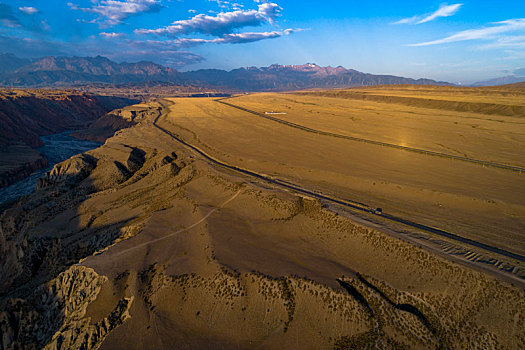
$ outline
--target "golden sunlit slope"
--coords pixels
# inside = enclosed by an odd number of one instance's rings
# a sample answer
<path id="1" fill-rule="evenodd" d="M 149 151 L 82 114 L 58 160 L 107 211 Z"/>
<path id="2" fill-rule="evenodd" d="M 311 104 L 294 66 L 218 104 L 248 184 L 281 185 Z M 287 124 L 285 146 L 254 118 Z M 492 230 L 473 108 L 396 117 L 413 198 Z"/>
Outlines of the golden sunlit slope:
<path id="1" fill-rule="evenodd" d="M 449 231 L 459 235 L 521 253 L 525 252 L 523 232 L 525 226 L 524 175 L 518 171 L 490 167 L 472 163 L 314 133 L 278 122 L 208 99 L 173 99 L 174 104 L 167 118 L 159 120 L 159 124 L 225 162 L 269 175 L 328 194 L 382 208 L 386 212 Z M 352 100 L 290 94 L 256 94 L 223 100 L 228 103 L 264 113 L 287 113 L 266 115 L 318 130 L 423 149 L 522 166 L 525 130 L 520 122 L 507 123 L 491 122 L 484 115 L 475 115 L 475 122 L 486 127 L 474 128 L 471 119 L 457 113 L 387 104 L 367 103 Z"/>
<path id="2" fill-rule="evenodd" d="M 308 133 L 208 99 L 174 99 L 151 103 L 151 113 L 130 128 L 119 131 L 101 147 L 60 164 L 39 183 L 39 190 L 3 211 L 0 217 L 0 323 L 3 347 L 114 349 L 172 348 L 225 349 L 247 348 L 334 349 L 371 348 L 386 349 L 499 348 L 517 349 L 525 347 L 525 304 L 521 263 L 474 249 L 467 254 L 488 259 L 475 261 L 459 257 L 462 245 L 444 239 L 440 241 L 458 254 L 446 255 L 425 242 L 425 233 L 397 231 L 376 215 L 361 216 L 329 202 L 264 180 L 264 174 L 344 197 L 362 195 L 366 200 L 398 204 L 384 209 L 402 211 L 420 220 L 446 224 L 433 200 L 449 199 L 444 210 L 456 209 L 464 227 L 490 222 L 479 214 L 467 220 L 466 214 L 489 205 L 518 211 L 517 222 L 522 222 L 520 193 L 493 189 L 486 193 L 499 199 L 497 203 L 482 202 L 478 193 L 492 177 L 508 182 L 518 192 L 517 172 L 472 164 L 405 152 L 395 149 Z M 510 244 L 495 233 L 479 230 L 484 233 L 471 236 L 510 248 Z M 482 179 L 477 181 L 460 180 L 462 170 Z M 512 233 L 511 219 L 504 217 L 500 225 Z M 217 162 L 240 165 L 242 169 L 219 166 Z M 506 239 L 519 242 L 519 233 Z M 435 208 L 425 217 L 424 208 Z M 405 240 L 419 238 L 415 244 Z"/>

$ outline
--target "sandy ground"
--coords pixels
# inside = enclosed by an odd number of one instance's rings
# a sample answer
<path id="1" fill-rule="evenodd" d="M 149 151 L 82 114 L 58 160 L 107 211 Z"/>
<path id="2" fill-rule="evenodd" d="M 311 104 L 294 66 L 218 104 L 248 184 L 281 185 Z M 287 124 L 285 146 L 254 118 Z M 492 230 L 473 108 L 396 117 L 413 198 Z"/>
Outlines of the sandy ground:
<path id="1" fill-rule="evenodd" d="M 478 113 L 442 110 L 434 108 L 419 108 L 401 104 L 359 100 L 311 95 L 258 94 L 231 99 L 227 102 L 263 112 L 275 109 L 287 113 L 278 117 L 316 129 L 358 137 L 450 154 L 523 166 L 525 161 L 519 147 L 525 140 L 525 115 L 519 114 L 510 116 L 500 115 L 486 115 Z M 374 95 L 388 96 L 384 90 L 382 94 L 374 91 Z M 513 103 L 522 104 L 523 96 Z M 435 98 L 432 94 L 429 98 Z"/>
<path id="2" fill-rule="evenodd" d="M 87 348 L 116 349 L 160 348 L 221 349 L 257 348 L 272 349 L 345 349 L 349 348 L 414 349 L 464 348 L 517 349 L 525 347 L 525 301 L 523 289 L 435 253 L 382 230 L 380 219 L 373 225 L 331 208 L 316 199 L 291 192 L 213 165 L 154 126 L 150 118 L 109 138 L 103 146 L 87 153 L 94 161 L 87 177 L 74 185 L 57 182 L 32 195 L 0 221 L 6 233 L 10 223 L 29 220 L 25 231 L 9 241 L 21 240 L 19 247 L 27 256 L 36 238 L 54 242 L 37 274 L 21 289 L 31 289 L 37 280 L 62 287 L 53 289 L 67 307 L 48 344 L 78 347 L 89 340 Z M 215 156 L 231 163 L 342 196 L 362 195 L 363 200 L 393 205 L 389 209 L 427 222 L 469 228 L 480 232 L 477 237 L 521 252 L 522 233 L 513 226 L 510 213 L 515 216 L 515 226 L 523 225 L 522 199 L 518 173 L 432 158 L 312 135 L 238 111 L 204 98 L 194 99 L 174 99 L 169 114 L 161 116 L 158 123 Z M 14 262 L 9 269 L 16 277 L 0 275 L 3 285 L 14 284 L 25 274 Z M 65 162 L 60 168 L 73 172 L 83 168 L 78 158 Z M 73 266 L 63 264 L 64 254 L 78 258 Z M 493 232 L 491 220 L 497 220 L 502 230 Z M 56 300 L 38 295 L 38 300 Z M 489 216 L 493 208 L 500 216 Z M 468 171 L 468 180 L 460 175 Z"/>
<path id="3" fill-rule="evenodd" d="M 388 148 L 313 134 L 286 126 L 215 102 L 211 99 L 174 99 L 175 104 L 167 118 L 160 120 L 160 124 L 226 162 L 271 175 L 345 198 L 365 203 L 373 207 L 381 207 L 384 211 L 456 233 L 489 244 L 495 243 L 501 247 L 520 253 L 524 253 L 523 236 L 525 229 L 525 193 L 523 174 Z M 327 119 L 324 129 L 338 131 L 345 126 L 341 118 L 335 120 L 320 113 L 319 120 Z M 269 98 L 271 110 L 279 109 L 275 99 L 290 99 L 289 95 L 263 94 L 259 102 Z M 231 102 L 253 107 L 243 99 L 250 101 L 256 99 L 258 95 L 227 100 Z M 375 135 L 359 135 L 376 139 L 387 126 L 377 127 L 377 123 L 371 122 L 371 129 L 378 128 Z M 411 130 L 403 120 L 401 125 L 395 126 L 395 122 L 389 122 L 392 135 L 397 129 Z M 288 114 L 283 117 L 293 118 L 294 123 L 303 122 L 298 112 L 294 117 Z M 431 123 L 428 128 L 428 133 L 436 135 L 448 134 L 443 131 L 436 133 Z M 522 149 L 511 142 L 509 147 L 517 153 L 522 153 Z M 424 123 L 419 121 L 415 133 L 419 135 Z M 425 148 L 425 141 L 409 145 Z M 306 126 L 314 127 L 319 125 L 308 124 L 308 118 L 304 117 Z M 324 105 L 334 106 L 332 97 Z M 352 110 L 341 109 L 339 113 L 352 113 Z M 365 120 L 357 130 L 365 130 Z M 330 125 L 338 125 L 339 129 L 330 129 Z M 446 143 L 444 135 L 441 142 Z"/>

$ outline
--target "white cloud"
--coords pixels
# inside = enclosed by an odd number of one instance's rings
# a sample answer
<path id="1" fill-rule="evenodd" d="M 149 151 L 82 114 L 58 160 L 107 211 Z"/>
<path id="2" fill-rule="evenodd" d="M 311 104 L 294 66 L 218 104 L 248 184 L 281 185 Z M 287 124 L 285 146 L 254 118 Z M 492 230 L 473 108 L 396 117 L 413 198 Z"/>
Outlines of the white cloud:
<path id="1" fill-rule="evenodd" d="M 205 58 L 197 54 L 186 51 L 180 50 L 180 46 L 169 41 L 156 41 L 148 40 L 144 41 L 128 40 L 117 40 L 113 46 L 106 45 L 108 52 L 103 54 L 111 59 L 133 61 L 145 60 L 152 61 L 169 66 L 178 68 L 204 61 Z"/>
<path id="2" fill-rule="evenodd" d="M 40 11 L 34 7 L 19 7 L 19 10 L 25 13 L 26 14 L 31 15 L 36 13 Z"/>
<path id="3" fill-rule="evenodd" d="M 230 4 L 230 2 L 229 1 L 215 0 L 207 0 L 210 2 L 214 2 L 216 3 L 218 7 L 223 8 L 228 8 Z"/>
<path id="4" fill-rule="evenodd" d="M 238 3 L 235 3 L 231 4 L 231 5 L 234 10 L 239 10 L 245 7 L 244 6 L 244 5 Z"/>
<path id="5" fill-rule="evenodd" d="M 187 47 L 192 46 L 209 43 L 216 43 L 220 44 L 229 43 L 237 44 L 244 43 L 254 42 L 267 39 L 277 38 L 288 35 L 299 30 L 287 29 L 283 31 L 260 32 L 256 32 L 234 33 L 226 34 L 219 38 L 210 39 L 190 38 L 183 38 L 177 39 L 170 41 L 174 44 Z"/>
<path id="6" fill-rule="evenodd" d="M 15 28 L 34 33 L 42 33 L 50 30 L 48 23 L 44 20 L 39 19 L 38 16 L 32 16 L 36 13 L 39 12 L 38 9 L 31 7 L 19 7 L 17 12 L 9 5 L 0 3 L 0 31 L 2 26 L 8 28 Z M 24 15 L 18 13 L 18 11 L 23 12 Z"/>
<path id="7" fill-rule="evenodd" d="M 459 9 L 463 5 L 460 3 L 451 5 L 442 4 L 439 9 L 432 13 L 421 15 L 416 15 L 408 18 L 402 19 L 392 24 L 420 24 L 429 22 L 441 17 L 448 17 L 454 15 Z"/>
<path id="8" fill-rule="evenodd" d="M 431 21 L 440 17 L 448 17 L 454 15 L 459 9 L 462 5 L 462 4 L 458 3 L 460 4 L 446 5 L 442 5 L 438 10 L 417 22 L 416 24 L 420 24 L 425 23 Z"/>
<path id="9" fill-rule="evenodd" d="M 122 37 L 123 35 L 123 33 L 107 32 L 102 32 L 98 34 L 106 38 L 113 38 Z"/>
<path id="10" fill-rule="evenodd" d="M 421 16 L 417 15 L 411 17 L 402 19 L 391 24 L 412 24 L 416 23 Z"/>
<path id="11" fill-rule="evenodd" d="M 257 10 L 237 10 L 229 12 L 220 12 L 215 16 L 211 16 L 203 14 L 199 14 L 187 20 L 181 20 L 173 22 L 171 26 L 155 29 L 144 29 L 134 30 L 139 34 L 153 34 L 160 35 L 175 36 L 192 33 L 211 34 L 209 35 L 220 36 L 231 33 L 236 29 L 249 26 L 258 26 L 267 23 L 273 23 L 275 19 L 280 13 L 281 7 L 274 3 L 263 3 L 259 5 Z"/>
<path id="12" fill-rule="evenodd" d="M 68 3 L 71 9 L 98 14 L 99 17 L 104 19 L 104 23 L 108 25 L 114 25 L 122 23 L 123 20 L 131 16 L 142 13 L 159 11 L 161 7 L 160 0 L 125 0 L 121 1 L 113 0 L 92 0 L 93 4 L 91 8 L 81 8 L 77 5 L 72 3 Z"/>
<path id="13" fill-rule="evenodd" d="M 525 31 L 525 18 L 520 18 L 518 19 L 511 19 L 504 21 L 492 23 L 493 26 L 484 28 L 465 30 L 441 39 L 420 43 L 407 45 L 410 46 L 424 46 L 448 43 L 471 40 L 497 40 L 499 39 L 498 35 L 503 33 L 519 31 Z"/>
<path id="14" fill-rule="evenodd" d="M 73 10 L 80 10 L 80 8 L 78 4 L 75 4 L 71 2 L 68 2 L 67 5 Z"/>
<path id="15" fill-rule="evenodd" d="M 498 38 L 493 42 L 478 46 L 479 49 L 487 49 L 508 48 L 512 48 L 521 49 L 525 50 L 525 35 L 521 35 L 509 36 L 505 35 Z"/>

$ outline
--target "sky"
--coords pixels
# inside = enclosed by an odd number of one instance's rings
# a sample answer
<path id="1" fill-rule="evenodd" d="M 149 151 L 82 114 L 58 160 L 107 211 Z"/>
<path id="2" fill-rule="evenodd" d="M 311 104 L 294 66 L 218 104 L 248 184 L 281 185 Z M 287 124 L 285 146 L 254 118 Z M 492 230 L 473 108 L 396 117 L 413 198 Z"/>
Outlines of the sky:
<path id="1" fill-rule="evenodd" d="M 148 60 L 184 71 L 204 68 L 231 69 L 242 67 L 315 63 L 322 66 L 342 66 L 373 74 L 391 74 L 414 78 L 427 78 L 465 84 L 508 75 L 525 76 L 525 0 L 493 1 L 484 0 L 453 2 L 432 1 L 282 0 L 267 1 L 263 0 L 72 0 L 0 0 L 0 52 L 10 52 L 22 57 L 63 56 L 91 56 L 102 55 L 118 62 Z"/>

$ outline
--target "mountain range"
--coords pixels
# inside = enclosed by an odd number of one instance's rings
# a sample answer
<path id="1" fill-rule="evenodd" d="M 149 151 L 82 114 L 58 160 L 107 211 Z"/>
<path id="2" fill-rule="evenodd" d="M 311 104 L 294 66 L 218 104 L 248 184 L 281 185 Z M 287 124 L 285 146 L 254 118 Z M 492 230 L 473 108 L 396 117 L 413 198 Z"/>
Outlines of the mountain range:
<path id="1" fill-rule="evenodd" d="M 525 77 L 521 76 L 523 77 L 513 75 L 509 75 L 507 76 L 495 78 L 489 80 L 477 82 L 472 84 L 471 86 L 475 87 L 482 86 L 491 86 L 502 85 L 519 83 L 521 82 L 525 82 Z"/>
<path id="2" fill-rule="evenodd" d="M 310 63 L 302 65 L 274 65 L 260 68 L 254 67 L 240 68 L 229 71 L 213 69 L 206 69 L 187 72 L 183 72 L 151 62 L 145 61 L 134 63 L 118 63 L 104 57 L 47 57 L 36 59 L 24 59 L 11 54 L 0 54 L 0 86 L 11 87 L 75 86 L 96 83 L 121 84 L 148 83 L 167 83 L 177 85 L 193 85 L 237 91 L 276 91 L 318 88 L 338 88 L 355 86 L 392 84 L 449 85 L 449 83 L 425 79 L 414 79 L 388 75 L 374 75 L 340 67 L 323 67 Z"/>
<path id="3" fill-rule="evenodd" d="M 54 57 L 50 56 L 38 59 L 22 59 L 10 54 L 1 54 L 0 59 L 0 85 L 14 87 L 68 86 L 95 83 L 103 83 L 120 84 L 145 82 L 149 81 L 179 83 L 184 80 L 180 73 L 174 69 L 144 61 L 135 63 L 117 63 L 101 56 L 93 57 Z"/>

